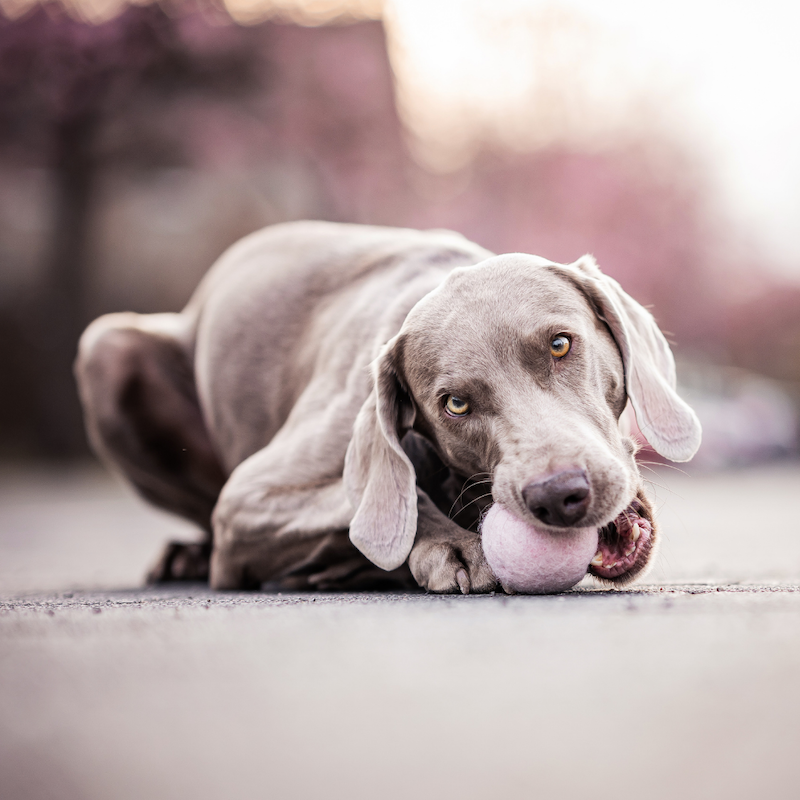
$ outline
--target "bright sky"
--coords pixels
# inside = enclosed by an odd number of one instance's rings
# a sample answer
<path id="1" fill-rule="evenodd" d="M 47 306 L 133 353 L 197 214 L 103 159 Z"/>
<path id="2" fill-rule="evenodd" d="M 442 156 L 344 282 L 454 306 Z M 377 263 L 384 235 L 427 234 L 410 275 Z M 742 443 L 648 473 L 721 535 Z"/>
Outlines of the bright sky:
<path id="1" fill-rule="evenodd" d="M 722 210 L 752 237 L 774 267 L 800 277 L 800 58 L 800 5 L 781 0 L 669 0 L 424 0 L 224 0 L 234 17 L 248 22 L 276 12 L 320 23 L 347 9 L 354 17 L 384 17 L 403 119 L 417 139 L 417 157 L 431 168 L 448 171 L 464 163 L 483 137 L 520 149 L 532 149 L 556 141 L 592 148 L 664 130 L 706 164 Z M 112 14 L 124 0 L 70 0 L 94 17 Z M 6 8 L 25 6 L 35 0 L 0 0 Z"/>
<path id="2" fill-rule="evenodd" d="M 752 234 L 759 250 L 772 257 L 772 266 L 800 277 L 800 80 L 800 6 L 777 0 L 744 3 L 731 0 L 672 0 L 668 3 L 634 0 L 387 0 L 386 14 L 404 118 L 421 140 L 421 156 L 436 167 L 456 166 L 479 135 L 494 137 L 514 147 L 531 148 L 557 140 L 592 148 L 657 129 L 665 130 L 706 164 L 722 210 Z"/>

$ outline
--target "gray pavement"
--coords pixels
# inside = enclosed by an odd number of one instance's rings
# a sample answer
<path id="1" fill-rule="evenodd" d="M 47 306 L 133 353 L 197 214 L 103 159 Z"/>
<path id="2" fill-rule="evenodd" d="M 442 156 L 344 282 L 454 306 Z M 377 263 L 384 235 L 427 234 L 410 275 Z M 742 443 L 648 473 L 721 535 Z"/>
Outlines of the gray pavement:
<path id="1" fill-rule="evenodd" d="M 797 797 L 800 770 L 800 466 L 782 466 L 695 477 L 670 470 L 653 475 L 664 536 L 659 562 L 642 585 L 623 592 L 600 591 L 588 581 L 574 592 L 554 597 L 213 593 L 201 586 L 140 589 L 141 575 L 165 539 L 192 535 L 189 528 L 146 507 L 94 468 L 74 471 L 6 470 L 0 484 L 0 798 L 11 798 L 382 798 L 585 797 L 700 798 Z"/>

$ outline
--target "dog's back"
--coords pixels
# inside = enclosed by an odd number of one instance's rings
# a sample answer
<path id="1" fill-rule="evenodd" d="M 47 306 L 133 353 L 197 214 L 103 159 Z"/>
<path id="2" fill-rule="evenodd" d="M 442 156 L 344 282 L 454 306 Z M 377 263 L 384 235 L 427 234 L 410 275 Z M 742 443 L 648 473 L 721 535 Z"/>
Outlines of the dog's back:
<path id="1" fill-rule="evenodd" d="M 476 263 L 492 254 L 451 231 L 422 231 L 318 222 L 300 222 L 274 226 L 248 236 L 223 255 L 201 284 L 184 312 L 196 318 L 195 374 L 199 397 L 212 438 L 228 470 L 268 443 L 284 424 L 313 378 L 325 376 L 318 400 L 322 406 L 336 395 L 357 365 L 363 368 L 365 397 L 369 390 L 366 366 L 377 354 L 374 349 L 393 306 L 402 302 L 403 292 L 410 292 L 409 307 L 455 267 Z M 396 331 L 387 330 L 386 339 Z"/>

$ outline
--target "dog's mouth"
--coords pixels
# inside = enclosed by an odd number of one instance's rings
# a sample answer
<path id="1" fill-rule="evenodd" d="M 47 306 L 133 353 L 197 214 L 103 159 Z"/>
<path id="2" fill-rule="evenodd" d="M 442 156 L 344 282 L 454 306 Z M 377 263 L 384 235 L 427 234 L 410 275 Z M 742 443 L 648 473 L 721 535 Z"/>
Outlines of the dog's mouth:
<path id="1" fill-rule="evenodd" d="M 630 582 L 644 571 L 654 551 L 656 536 L 656 530 L 652 512 L 646 499 L 640 495 L 610 523 L 599 530 L 598 549 L 589 566 L 589 572 L 598 578 L 618 584 Z"/>

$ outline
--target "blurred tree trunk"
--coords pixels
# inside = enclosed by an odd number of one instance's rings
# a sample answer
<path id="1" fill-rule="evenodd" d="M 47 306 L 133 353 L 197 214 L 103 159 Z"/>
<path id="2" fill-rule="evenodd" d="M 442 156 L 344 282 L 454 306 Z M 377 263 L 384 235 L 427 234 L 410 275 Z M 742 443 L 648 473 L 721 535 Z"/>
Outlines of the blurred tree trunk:
<path id="1" fill-rule="evenodd" d="M 97 170 L 93 155 L 100 118 L 90 110 L 77 116 L 68 114 L 54 124 L 52 172 L 53 182 L 51 235 L 43 272 L 40 318 L 34 338 L 40 357 L 39 401 L 40 440 L 43 450 L 55 456 L 73 455 L 87 449 L 82 434 L 81 415 L 72 372 L 79 336 L 89 320 L 85 301 L 88 281 L 92 200 Z"/>
<path id="2" fill-rule="evenodd" d="M 34 390 L 27 410 L 33 448 L 41 455 L 64 457 L 88 453 L 72 370 L 78 340 L 94 309 L 89 308 L 92 236 L 97 184 L 103 172 L 128 165 L 139 170 L 186 162 L 188 130 L 161 128 L 158 113 L 178 98 L 193 96 L 239 104 L 261 88 L 261 42 L 255 30 L 233 27 L 220 6 L 213 22 L 214 3 L 176 4 L 168 11 L 160 4 L 126 6 L 115 18 L 95 25 L 70 17 L 60 4 L 46 1 L 13 21 L 0 16 L 0 156 L 13 162 L 41 165 L 52 175 L 51 226 L 37 293 L 30 306 L 17 314 L 30 357 L 23 359 L 35 373 L 30 384 Z M 117 138 L 109 144 L 108 131 L 116 123 Z"/>

